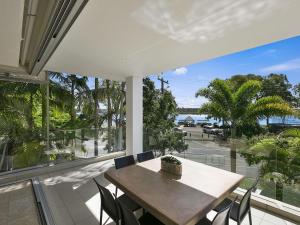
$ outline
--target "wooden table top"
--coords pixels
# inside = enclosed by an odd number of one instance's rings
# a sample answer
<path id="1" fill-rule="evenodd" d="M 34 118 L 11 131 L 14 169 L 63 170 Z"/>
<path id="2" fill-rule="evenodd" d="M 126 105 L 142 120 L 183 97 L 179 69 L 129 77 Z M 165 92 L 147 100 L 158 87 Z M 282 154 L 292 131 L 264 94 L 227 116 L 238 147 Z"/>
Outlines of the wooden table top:
<path id="1" fill-rule="evenodd" d="M 149 212 L 166 224 L 187 225 L 194 224 L 202 218 L 211 210 L 217 206 L 222 201 L 237 187 L 244 176 L 182 158 L 177 157 L 182 163 L 182 175 L 180 178 L 164 172 L 160 171 L 160 158 L 158 158 L 120 169 L 112 168 L 103 174 L 108 180 L 119 188 Z"/>

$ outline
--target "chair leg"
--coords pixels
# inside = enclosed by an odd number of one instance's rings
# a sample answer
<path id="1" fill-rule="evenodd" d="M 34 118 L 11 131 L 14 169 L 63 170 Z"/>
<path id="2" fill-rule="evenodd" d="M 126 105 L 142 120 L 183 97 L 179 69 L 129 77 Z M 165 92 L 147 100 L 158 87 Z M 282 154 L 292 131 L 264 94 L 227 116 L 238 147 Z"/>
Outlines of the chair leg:
<path id="1" fill-rule="evenodd" d="M 249 210 L 249 216 L 248 214 L 249 218 L 249 225 L 252 225 L 252 221 L 251 210 Z"/>
<path id="2" fill-rule="evenodd" d="M 102 221 L 103 213 L 102 207 L 101 206 L 100 213 L 100 225 L 102 225 Z"/>

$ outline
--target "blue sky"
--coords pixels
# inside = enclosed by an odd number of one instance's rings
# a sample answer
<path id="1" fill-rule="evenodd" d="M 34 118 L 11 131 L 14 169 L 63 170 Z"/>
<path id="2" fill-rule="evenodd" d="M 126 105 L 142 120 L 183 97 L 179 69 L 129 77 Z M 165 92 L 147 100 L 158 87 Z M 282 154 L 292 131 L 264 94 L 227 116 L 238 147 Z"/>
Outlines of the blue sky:
<path id="1" fill-rule="evenodd" d="M 207 100 L 203 98 L 195 98 L 195 94 L 199 88 L 206 87 L 213 78 L 225 79 L 237 74 L 247 74 L 252 73 L 262 75 L 267 75 L 271 73 L 283 73 L 287 75 L 289 80 L 292 84 L 300 83 L 300 36 L 254 48 L 240 52 L 220 57 L 195 64 L 179 68 L 174 71 L 168 71 L 164 73 L 164 79 L 169 80 L 169 90 L 171 90 L 179 107 L 198 107 Z M 155 81 L 156 87 L 159 88 L 160 84 L 155 75 L 150 78 Z"/>

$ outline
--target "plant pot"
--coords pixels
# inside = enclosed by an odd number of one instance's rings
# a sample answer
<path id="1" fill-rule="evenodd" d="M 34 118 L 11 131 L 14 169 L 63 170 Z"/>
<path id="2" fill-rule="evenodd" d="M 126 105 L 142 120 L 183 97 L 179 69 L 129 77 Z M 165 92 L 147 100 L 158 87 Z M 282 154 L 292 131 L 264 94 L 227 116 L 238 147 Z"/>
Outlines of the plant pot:
<path id="1" fill-rule="evenodd" d="M 179 176 L 183 175 L 182 174 L 182 165 L 178 165 L 176 164 L 170 163 L 163 161 L 161 161 L 161 170 L 165 172 L 169 173 Z"/>

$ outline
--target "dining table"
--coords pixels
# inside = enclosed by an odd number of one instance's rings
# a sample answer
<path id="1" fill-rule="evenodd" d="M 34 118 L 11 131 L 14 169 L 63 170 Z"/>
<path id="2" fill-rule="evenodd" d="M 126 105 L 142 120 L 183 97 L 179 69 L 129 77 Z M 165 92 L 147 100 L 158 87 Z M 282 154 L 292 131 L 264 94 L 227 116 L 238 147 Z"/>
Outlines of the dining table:
<path id="1" fill-rule="evenodd" d="M 161 159 L 160 157 L 132 165 L 119 169 L 111 168 L 104 173 L 105 178 L 136 202 L 148 212 L 167 225 L 194 225 L 208 213 L 218 205 L 238 187 L 244 176 L 242 175 L 176 156 L 181 163 L 182 167 L 182 174 L 179 176 L 161 170 Z"/>

